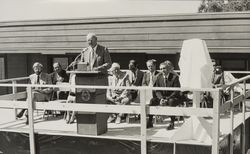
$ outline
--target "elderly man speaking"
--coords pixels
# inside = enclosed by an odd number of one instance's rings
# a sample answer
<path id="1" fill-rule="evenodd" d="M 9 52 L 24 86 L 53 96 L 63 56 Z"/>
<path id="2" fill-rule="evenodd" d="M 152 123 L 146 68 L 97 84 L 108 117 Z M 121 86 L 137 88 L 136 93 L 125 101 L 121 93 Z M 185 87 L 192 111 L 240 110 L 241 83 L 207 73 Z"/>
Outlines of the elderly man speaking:
<path id="1" fill-rule="evenodd" d="M 86 49 L 85 47 L 81 53 L 81 61 L 83 62 L 87 62 L 90 68 L 90 70 L 99 71 L 100 71 L 105 74 L 107 73 L 107 69 L 111 66 L 111 58 L 109 53 L 108 48 L 98 44 L 97 42 L 97 38 L 96 34 L 92 33 L 89 33 L 86 38 L 87 42 L 89 46 Z"/>

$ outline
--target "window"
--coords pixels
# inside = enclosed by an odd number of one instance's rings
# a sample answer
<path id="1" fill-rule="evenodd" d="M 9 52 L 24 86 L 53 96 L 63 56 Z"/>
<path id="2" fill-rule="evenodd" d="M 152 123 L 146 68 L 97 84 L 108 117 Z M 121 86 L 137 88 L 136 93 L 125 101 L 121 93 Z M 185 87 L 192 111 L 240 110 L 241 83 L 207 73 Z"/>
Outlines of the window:
<path id="1" fill-rule="evenodd" d="M 68 58 L 66 57 L 57 57 L 53 58 L 53 63 L 58 62 L 60 63 L 63 69 L 66 69 L 68 65 Z"/>
<path id="2" fill-rule="evenodd" d="M 221 65 L 224 70 L 237 71 L 247 70 L 246 69 L 246 61 L 244 60 L 221 60 Z"/>

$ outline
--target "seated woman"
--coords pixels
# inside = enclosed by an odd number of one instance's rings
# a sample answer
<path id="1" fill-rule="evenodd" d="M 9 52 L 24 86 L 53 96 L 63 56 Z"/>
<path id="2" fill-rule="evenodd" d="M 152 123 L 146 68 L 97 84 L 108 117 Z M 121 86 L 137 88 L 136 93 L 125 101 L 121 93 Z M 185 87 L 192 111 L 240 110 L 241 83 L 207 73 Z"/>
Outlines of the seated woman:
<path id="1" fill-rule="evenodd" d="M 108 89 L 107 92 L 107 100 L 109 104 L 125 105 L 130 104 L 131 100 L 131 95 L 128 89 Z M 122 72 L 120 69 L 120 65 L 117 63 L 113 63 L 109 71 L 111 71 L 112 75 L 112 76 L 109 77 L 109 86 L 129 86 L 131 85 L 129 79 L 129 77 L 126 72 Z M 121 123 L 121 118 L 123 114 L 121 113 L 117 114 L 113 114 L 109 117 L 108 122 L 112 122 L 112 121 L 116 120 L 115 123 Z"/>

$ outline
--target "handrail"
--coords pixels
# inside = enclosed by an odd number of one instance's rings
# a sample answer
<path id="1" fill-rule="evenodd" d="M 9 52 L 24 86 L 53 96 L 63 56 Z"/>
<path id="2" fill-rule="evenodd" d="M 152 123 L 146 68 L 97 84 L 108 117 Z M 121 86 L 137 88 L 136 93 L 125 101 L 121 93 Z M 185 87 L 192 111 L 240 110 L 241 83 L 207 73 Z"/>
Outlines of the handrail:
<path id="1" fill-rule="evenodd" d="M 0 80 L 0 83 L 4 83 L 14 81 L 26 80 L 30 78 L 28 77 L 20 77 L 16 78 L 4 79 Z M 226 72 L 235 73 L 239 73 L 250 74 L 250 71 L 223 71 Z M 180 70 L 173 70 L 176 72 L 180 72 Z M 128 71 L 128 69 L 123 69 L 123 71 Z M 140 70 L 144 72 L 148 70 Z"/>
<path id="2" fill-rule="evenodd" d="M 30 78 L 28 77 L 20 77 L 16 78 L 4 79 L 0 80 L 0 83 L 4 83 L 14 81 L 26 80 Z M 223 71 L 226 72 L 235 73 L 239 73 L 250 74 L 250 71 Z M 179 70 L 174 70 L 174 71 L 179 73 L 181 71 Z M 123 71 L 128 71 L 128 69 L 123 69 Z M 140 70 L 144 72 L 148 70 Z"/>
<path id="3" fill-rule="evenodd" d="M 226 72 L 233 73 L 246 74 L 250 74 L 250 71 L 223 71 Z"/>
<path id="4" fill-rule="evenodd" d="M 218 88 L 190 88 L 172 87 L 154 87 L 142 86 L 138 87 L 134 86 L 127 87 L 123 86 L 105 86 L 87 85 L 56 85 L 46 84 L 42 85 L 32 84 L 15 84 L 16 87 L 33 87 L 56 88 L 60 87 L 61 88 L 68 88 L 91 89 L 130 89 L 141 90 L 145 89 L 158 90 L 162 90 L 181 91 L 218 91 Z M 0 82 L 0 87 L 10 87 L 14 85 L 12 84 L 1 84 Z"/>
<path id="5" fill-rule="evenodd" d="M 16 78 L 6 79 L 0 80 L 0 83 L 12 82 L 13 81 L 28 80 L 30 78 L 28 77 L 20 77 Z"/>
<path id="6" fill-rule="evenodd" d="M 241 100 L 246 98 L 250 92 L 245 92 L 239 96 L 234 97 L 233 92 L 233 88 L 230 88 L 231 94 L 231 100 L 227 101 L 225 104 L 221 104 L 221 98 L 220 91 L 228 87 L 232 87 L 236 86 L 239 82 L 244 82 L 244 87 L 246 84 L 246 80 L 250 79 L 250 75 L 248 75 L 220 88 L 201 88 L 193 89 L 189 88 L 157 87 L 144 87 L 146 86 L 138 87 L 123 87 L 109 86 L 69 85 L 43 85 L 21 84 L 4 84 L 0 82 L 0 87 L 14 87 L 27 87 L 28 91 L 29 101 L 16 101 L 13 97 L 13 101 L 5 100 L 0 100 L 0 107 L 11 108 L 28 108 L 30 115 L 33 110 L 37 109 L 60 110 L 71 110 L 89 112 L 106 112 L 106 111 L 115 113 L 121 111 L 125 113 L 134 113 L 141 114 L 142 120 L 141 127 L 142 133 L 141 140 L 145 148 L 147 138 L 145 137 L 146 133 L 145 125 L 146 119 L 146 114 L 152 114 L 159 113 L 159 115 L 169 115 L 167 114 L 176 115 L 186 115 L 190 116 L 194 115 L 200 117 L 208 116 L 213 118 L 215 125 L 213 125 L 213 141 L 212 146 L 213 150 L 212 154 L 218 154 L 219 144 L 220 119 L 220 115 L 223 111 L 230 110 L 231 112 L 231 117 L 234 117 L 233 110 L 234 105 L 238 104 Z M 125 89 L 135 89 L 140 90 L 145 95 L 147 90 L 160 90 L 183 91 L 209 91 L 215 94 L 214 105 L 214 109 L 208 108 L 186 108 L 180 107 L 176 108 L 168 107 L 153 107 L 145 105 L 146 97 L 140 100 L 145 102 L 139 106 L 124 106 L 97 104 L 64 104 L 58 103 L 38 102 L 34 103 L 34 106 L 31 105 L 31 87 L 65 87 L 85 89 L 112 89 L 116 88 Z M 1 97 L 7 99 L 14 94 Z M 34 143 L 31 135 L 30 141 Z M 232 127 L 233 125 L 233 118 L 231 118 Z M 229 144 L 233 144 L 233 140 L 232 139 Z M 233 130 L 231 130 L 230 134 L 233 135 Z M 34 129 L 30 134 L 32 135 L 34 133 Z M 12 78 L 7 81 L 14 81 Z M 28 77 L 24 77 L 23 79 L 28 79 Z M 30 124 L 31 129 L 33 124 L 34 123 Z M 15 96 L 20 95 L 18 92 Z M 33 120 L 29 117 L 31 122 Z M 16 79 L 21 79 L 19 78 L 13 78 Z M 146 153 L 145 151 L 141 153 Z M 102 109 L 105 108 L 105 110 Z"/>
<path id="7" fill-rule="evenodd" d="M 239 79 L 237 79 L 233 82 L 230 83 L 230 84 L 222 86 L 222 89 L 226 89 L 226 88 L 235 86 L 235 85 L 244 81 L 250 79 L 250 75 L 248 75 Z"/>

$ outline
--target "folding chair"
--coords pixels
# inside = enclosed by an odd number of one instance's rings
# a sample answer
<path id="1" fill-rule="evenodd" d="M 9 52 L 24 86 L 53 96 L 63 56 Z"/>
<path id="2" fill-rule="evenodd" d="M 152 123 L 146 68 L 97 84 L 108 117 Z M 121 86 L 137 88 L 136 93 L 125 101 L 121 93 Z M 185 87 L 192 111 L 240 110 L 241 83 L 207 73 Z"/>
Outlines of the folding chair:
<path id="1" fill-rule="evenodd" d="M 49 101 L 51 103 L 56 102 L 65 103 L 66 101 L 66 99 L 60 99 L 59 95 L 60 93 L 61 92 L 65 92 L 67 94 L 70 90 L 70 88 L 68 87 L 57 87 L 59 88 L 55 88 L 55 90 L 53 90 L 52 94 Z M 56 85 L 65 86 L 69 86 L 69 83 L 67 82 L 57 82 Z M 44 109 L 43 119 L 45 119 L 45 116 L 47 111 L 45 110 Z M 52 111 L 52 116 L 55 116 L 56 115 L 56 111 Z M 55 99 L 56 97 L 56 101 Z"/>

